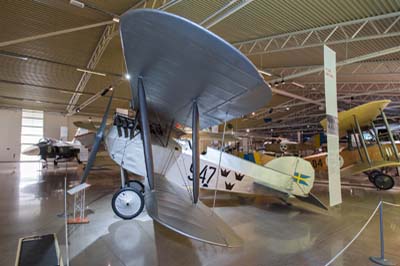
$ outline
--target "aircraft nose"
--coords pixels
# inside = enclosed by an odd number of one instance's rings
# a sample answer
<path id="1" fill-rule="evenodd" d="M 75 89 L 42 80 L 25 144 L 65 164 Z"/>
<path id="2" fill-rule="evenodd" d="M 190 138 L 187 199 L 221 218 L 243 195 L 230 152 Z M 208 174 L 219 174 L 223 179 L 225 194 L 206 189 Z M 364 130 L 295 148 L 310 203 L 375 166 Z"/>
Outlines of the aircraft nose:
<path id="1" fill-rule="evenodd" d="M 40 155 L 40 151 L 38 146 L 34 145 L 30 146 L 26 148 L 22 151 L 22 154 L 26 155 L 37 156 L 35 155 Z"/>

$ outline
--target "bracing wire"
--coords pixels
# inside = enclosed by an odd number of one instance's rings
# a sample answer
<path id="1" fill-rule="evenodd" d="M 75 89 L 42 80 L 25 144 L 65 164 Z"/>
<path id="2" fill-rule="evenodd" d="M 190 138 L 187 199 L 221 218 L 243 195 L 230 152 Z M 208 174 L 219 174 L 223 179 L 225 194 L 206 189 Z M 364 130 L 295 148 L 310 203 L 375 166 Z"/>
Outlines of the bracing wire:
<path id="1" fill-rule="evenodd" d="M 224 150 L 225 135 L 226 129 L 226 125 L 227 123 L 225 118 L 223 133 L 222 138 L 222 143 L 220 152 L 218 165 L 217 170 L 217 176 L 216 183 L 215 187 L 213 200 L 213 204 L 212 209 L 214 214 L 214 211 L 216 202 L 216 198 L 217 194 L 219 181 L 220 171 L 221 171 L 220 168 L 222 158 L 222 154 Z"/>
<path id="2" fill-rule="evenodd" d="M 183 182 L 188 193 L 191 200 L 193 201 L 192 193 L 190 189 L 189 190 L 189 186 L 186 182 L 185 176 L 183 175 L 179 165 L 178 160 L 175 155 L 175 153 L 173 153 L 173 155 L 175 159 L 176 164 L 181 176 Z M 182 157 L 182 161 L 184 162 L 184 160 Z"/>

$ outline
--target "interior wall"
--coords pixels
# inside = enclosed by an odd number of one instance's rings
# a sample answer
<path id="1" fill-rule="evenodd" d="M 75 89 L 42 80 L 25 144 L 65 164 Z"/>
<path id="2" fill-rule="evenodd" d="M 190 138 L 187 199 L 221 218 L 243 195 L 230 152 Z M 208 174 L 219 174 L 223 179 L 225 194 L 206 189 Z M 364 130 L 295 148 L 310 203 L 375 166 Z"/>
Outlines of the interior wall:
<path id="1" fill-rule="evenodd" d="M 14 109 L 0 109 L 0 119 L 2 126 L 2 130 L 0 130 L 0 161 L 19 161 L 20 155 L 20 151 L 21 141 L 20 137 L 21 131 L 21 123 L 22 111 Z"/>
<path id="2" fill-rule="evenodd" d="M 44 114 L 44 137 L 49 138 L 60 139 L 60 129 L 62 126 L 67 127 L 68 125 L 68 117 L 58 113 L 54 113 L 46 112 Z M 68 131 L 68 139 L 70 139 L 70 135 Z"/>

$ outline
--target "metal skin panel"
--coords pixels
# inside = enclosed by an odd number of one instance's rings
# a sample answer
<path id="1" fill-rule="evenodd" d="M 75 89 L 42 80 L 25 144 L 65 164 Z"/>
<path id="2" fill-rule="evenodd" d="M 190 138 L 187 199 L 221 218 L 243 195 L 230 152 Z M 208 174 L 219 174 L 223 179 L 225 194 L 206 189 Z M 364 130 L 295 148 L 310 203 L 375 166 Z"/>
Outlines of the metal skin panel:
<path id="1" fill-rule="evenodd" d="M 157 114 L 160 118 L 169 121 L 174 120 L 184 125 L 191 126 L 190 112 L 193 100 L 197 99 L 200 116 L 200 129 L 219 124 L 223 121 L 232 119 L 249 113 L 266 105 L 271 100 L 271 90 L 252 63 L 235 48 L 216 35 L 190 21 L 172 14 L 154 10 L 141 9 L 129 11 L 122 16 L 120 22 L 120 29 L 125 59 L 128 71 L 131 77 L 131 86 L 134 91 L 135 108 L 138 104 L 136 84 L 138 77 L 142 77 L 150 111 Z"/>
<path id="2" fill-rule="evenodd" d="M 118 136 L 118 131 L 116 126 L 112 126 L 108 132 L 105 139 L 107 150 L 111 158 L 119 165 L 130 172 L 134 173 L 141 176 L 147 176 L 143 147 L 143 143 L 140 134 L 138 134 L 132 139 Z M 171 139 L 166 147 L 153 143 L 152 147 L 154 159 L 154 173 L 163 174 L 172 155 L 179 156 L 181 148 L 176 142 Z M 157 178 L 155 178 L 155 183 L 157 182 Z"/>

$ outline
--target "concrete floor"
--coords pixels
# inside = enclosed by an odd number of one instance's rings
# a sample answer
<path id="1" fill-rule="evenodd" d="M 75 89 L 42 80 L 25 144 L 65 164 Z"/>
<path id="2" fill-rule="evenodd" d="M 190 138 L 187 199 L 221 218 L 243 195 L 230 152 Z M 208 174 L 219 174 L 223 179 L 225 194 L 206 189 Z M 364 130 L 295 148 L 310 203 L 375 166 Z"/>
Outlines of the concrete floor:
<path id="1" fill-rule="evenodd" d="M 218 206 L 215 210 L 222 219 L 231 226 L 244 241 L 244 245 L 239 248 L 222 248 L 191 240 L 156 224 L 144 213 L 134 220 L 122 221 L 113 214 L 110 203 L 112 195 L 119 185 L 118 171 L 112 170 L 93 171 L 89 179 L 92 186 L 87 193 L 87 205 L 90 223 L 85 225 L 69 225 L 70 265 L 225 265 L 229 266 L 300 265 L 325 265 L 340 249 L 344 247 L 361 228 L 378 203 L 380 197 L 389 202 L 400 203 L 400 189 L 382 192 L 369 188 L 356 188 L 349 186 L 343 188 L 343 204 L 325 213 L 307 206 L 294 200 L 293 206 L 286 206 L 277 201 L 261 197 L 245 199 L 218 192 Z M 65 259 L 65 246 L 63 209 L 64 205 L 64 177 L 66 172 L 63 165 L 55 171 L 51 165 L 49 170 L 43 171 L 38 163 L 2 163 L 0 169 L 0 265 L 14 265 L 18 239 L 21 237 L 56 232 Z M 372 255 L 379 255 L 379 221 L 377 215 L 364 232 L 333 265 L 373 265 L 367 258 Z M 386 256 L 396 263 L 400 263 L 400 254 L 398 250 L 400 239 L 400 208 L 384 206 L 384 215 Z M 326 203 L 328 202 L 326 185 L 316 185 L 314 192 Z M 77 180 L 76 167 L 68 169 L 68 183 L 70 187 Z M 361 176 L 357 178 L 367 184 L 366 178 Z M 206 200 L 210 195 L 203 193 Z"/>

